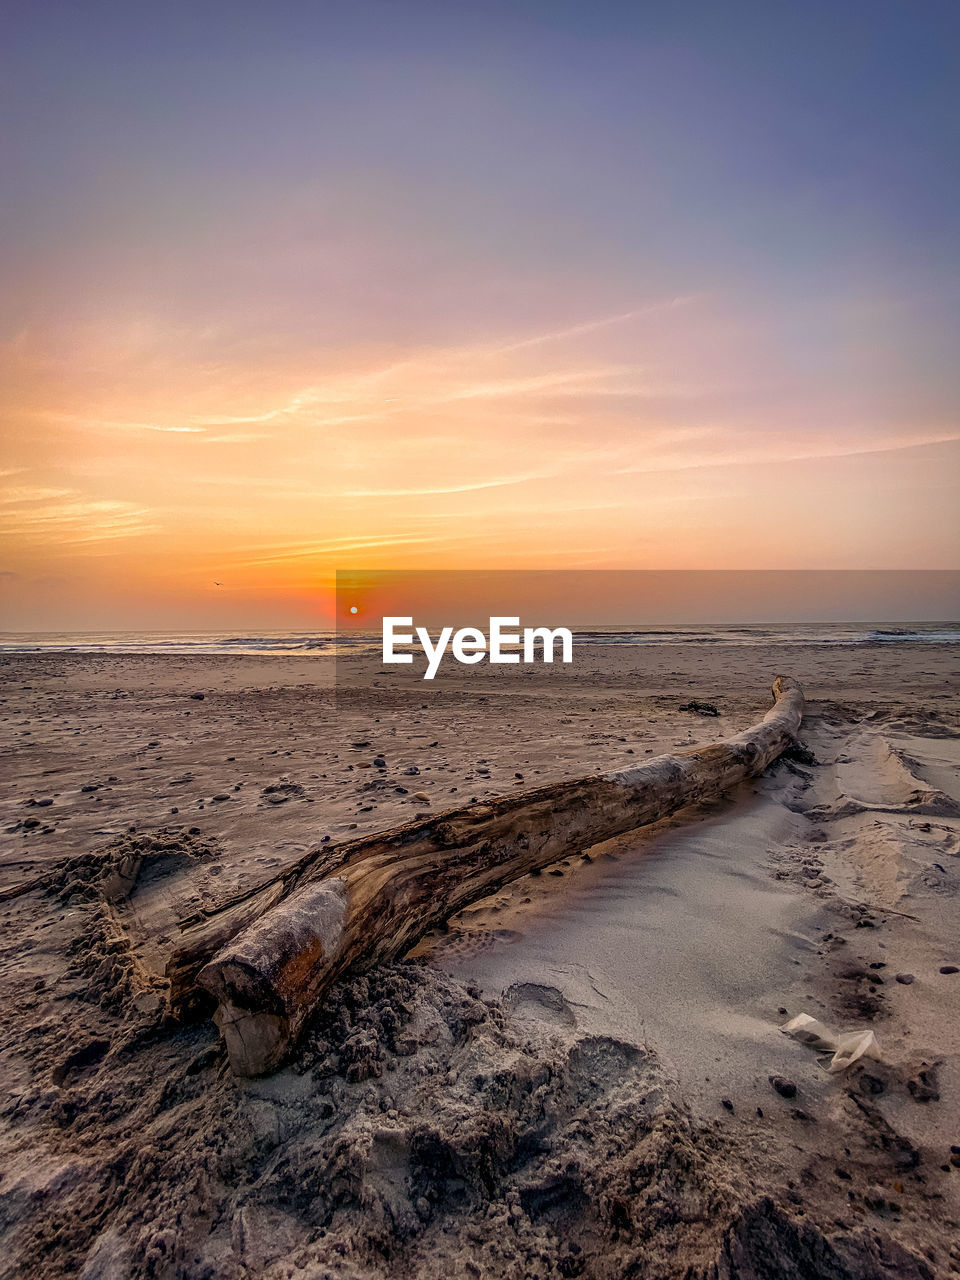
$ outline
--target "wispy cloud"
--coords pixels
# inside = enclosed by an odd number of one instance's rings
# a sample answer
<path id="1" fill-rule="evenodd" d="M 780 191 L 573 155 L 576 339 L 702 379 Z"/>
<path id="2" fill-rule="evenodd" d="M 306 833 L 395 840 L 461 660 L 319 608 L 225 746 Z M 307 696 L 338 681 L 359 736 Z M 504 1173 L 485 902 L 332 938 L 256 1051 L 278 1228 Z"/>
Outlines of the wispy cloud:
<path id="1" fill-rule="evenodd" d="M 92 415 L 86 415 L 45 412 L 39 415 L 43 420 L 60 424 L 85 428 L 124 431 L 144 431 L 177 434 L 201 434 L 204 428 L 193 425 L 167 425 L 151 422 L 110 419 Z"/>
<path id="2" fill-rule="evenodd" d="M 263 432 L 250 432 L 246 433 L 226 433 L 215 435 L 203 435 L 200 443 L 207 444 L 247 444 L 271 438 L 269 433 Z"/>
<path id="3" fill-rule="evenodd" d="M 29 542 L 49 543 L 64 547 L 134 536 L 154 531 L 157 527 L 149 510 L 134 503 L 116 500 L 89 500 L 65 490 L 66 499 L 45 505 L 36 505 L 36 498 L 29 498 L 8 504 L 0 514 L 0 530 L 10 537 Z"/>
<path id="4" fill-rule="evenodd" d="M 495 350 L 499 353 L 510 353 L 584 336 L 666 310 L 673 310 L 694 300 L 692 296 L 676 296 L 669 299 L 652 302 L 625 312 L 535 335 L 497 346 Z"/>
<path id="5" fill-rule="evenodd" d="M 0 491 L 0 505 L 7 506 L 27 504 L 72 496 L 73 490 L 68 489 L 34 486 L 16 486 Z"/>
<path id="6" fill-rule="evenodd" d="M 581 395 L 590 393 L 596 385 L 602 385 L 621 372 L 634 372 L 611 366 L 602 368 L 567 371 L 555 371 L 521 377 L 504 376 L 493 380 L 457 386 L 435 397 L 425 397 L 421 403 L 426 404 L 450 403 L 460 400 L 499 397 L 504 398 L 548 394 Z"/>
<path id="7" fill-rule="evenodd" d="M 250 567 L 298 559 L 323 557 L 329 559 L 336 556 L 358 551 L 388 547 L 435 543 L 445 541 L 440 537 L 396 534 L 361 538 L 342 538 L 310 542 L 264 554 L 252 559 L 241 561 L 243 565 Z"/>
<path id="8" fill-rule="evenodd" d="M 208 447 L 238 447 L 273 438 L 400 421 L 406 426 L 415 415 L 441 417 L 448 408 L 464 414 L 485 412 L 483 406 L 497 401 L 499 412 L 529 419 L 541 403 L 540 417 L 571 419 L 571 415 L 549 415 L 550 400 L 589 403 L 600 398 L 628 400 L 680 394 L 678 388 L 661 386 L 641 364 L 578 359 L 575 343 L 602 331 L 630 324 L 691 301 L 685 298 L 669 298 L 561 328 L 537 332 L 506 342 L 479 342 L 418 349 L 400 358 L 347 371 L 335 371 L 283 391 L 279 400 L 238 411 L 236 385 L 223 385 L 224 412 L 194 412 L 186 402 L 158 419 L 143 413 L 39 411 L 39 419 L 91 433 L 156 434 L 187 438 Z M 245 397 L 257 396 L 256 378 L 251 392 L 247 376 L 242 381 Z M 211 385 L 203 387 L 204 399 L 210 400 Z"/>
<path id="9" fill-rule="evenodd" d="M 654 389 L 643 384 L 643 370 L 637 365 L 579 365 L 567 354 L 560 365 L 531 370 L 520 366 L 510 357 L 578 338 L 684 304 L 688 299 L 676 298 L 506 343 L 482 343 L 423 349 L 401 359 L 346 373 L 333 373 L 286 394 L 281 402 L 249 413 L 186 415 L 192 432 L 216 431 L 209 442 L 242 443 L 247 437 L 223 428 L 303 423 L 313 428 L 328 429 L 358 423 L 377 421 L 469 400 L 508 399 L 556 395 L 568 398 L 596 394 L 638 396 L 654 394 Z"/>
<path id="10" fill-rule="evenodd" d="M 960 441 L 960 433 L 955 431 L 894 441 L 874 440 L 862 441 L 854 445 L 819 443 L 808 448 L 798 448 L 789 444 L 784 445 L 775 437 L 758 447 L 738 448 L 731 443 L 711 454 L 697 454 L 687 457 L 678 456 L 667 459 L 655 459 L 615 468 L 615 474 L 624 475 L 739 467 L 779 462 L 783 463 L 824 460 L 908 451 Z"/>
<path id="11" fill-rule="evenodd" d="M 549 478 L 556 475 L 556 470 L 547 470 L 448 485 L 385 489 L 346 490 L 341 495 L 346 498 L 373 498 L 406 497 L 453 494 L 512 486 Z"/>

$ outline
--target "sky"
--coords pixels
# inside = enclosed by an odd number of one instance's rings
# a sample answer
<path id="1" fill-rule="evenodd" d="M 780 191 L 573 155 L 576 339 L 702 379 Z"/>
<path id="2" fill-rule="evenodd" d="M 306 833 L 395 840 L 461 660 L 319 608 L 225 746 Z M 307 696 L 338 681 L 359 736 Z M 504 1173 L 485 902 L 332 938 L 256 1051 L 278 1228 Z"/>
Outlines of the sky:
<path id="1" fill-rule="evenodd" d="M 303 626 L 326 619 L 336 569 L 953 569 L 959 567 L 960 334 L 960 9 L 952 2 L 874 0 L 438 3 L 427 0 L 132 5 L 10 0 L 0 56 L 0 382 L 0 625 L 4 630 Z"/>

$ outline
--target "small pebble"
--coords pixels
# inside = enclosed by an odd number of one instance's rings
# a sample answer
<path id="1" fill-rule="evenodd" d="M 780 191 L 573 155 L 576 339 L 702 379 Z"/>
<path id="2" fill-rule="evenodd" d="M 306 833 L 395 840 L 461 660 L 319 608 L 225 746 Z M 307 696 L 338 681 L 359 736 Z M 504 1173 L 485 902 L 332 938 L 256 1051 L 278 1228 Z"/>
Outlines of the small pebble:
<path id="1" fill-rule="evenodd" d="M 896 982 L 905 985 L 909 985 L 913 984 L 915 980 L 915 975 L 908 973 L 898 973 L 895 977 Z"/>

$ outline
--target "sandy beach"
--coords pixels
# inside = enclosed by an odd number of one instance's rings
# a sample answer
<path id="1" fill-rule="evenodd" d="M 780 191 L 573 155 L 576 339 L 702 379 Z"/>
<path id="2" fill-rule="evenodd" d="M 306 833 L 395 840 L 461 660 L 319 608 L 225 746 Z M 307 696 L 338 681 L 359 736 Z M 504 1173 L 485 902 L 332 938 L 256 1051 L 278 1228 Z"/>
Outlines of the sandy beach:
<path id="1" fill-rule="evenodd" d="M 960 384 L 958 372 L 960 5 L 870 0 L 843 3 L 314 1 L 15 3 L 4 8 L 0 385 L 0 1280 L 960 1280 Z"/>
<path id="2" fill-rule="evenodd" d="M 960 932 L 960 718 L 956 646 L 886 643 L 872 646 L 590 646 L 574 683 L 547 677 L 480 688 L 458 676 L 427 700 L 417 683 L 368 688 L 358 659 L 340 659 L 338 695 L 325 657 L 27 654 L 2 658 L 2 1155 L 0 1276 L 357 1278 L 398 1277 L 936 1277 L 960 1273 Z M 290 866 L 309 849 L 494 795 L 614 768 L 742 731 L 765 712 L 776 673 L 793 675 L 806 689 L 803 747 L 726 797 L 561 860 L 461 912 L 398 964 L 344 980 L 313 1019 L 293 1063 L 262 1081 L 235 1078 L 210 1020 L 174 1023 L 143 984 L 103 912 L 102 875 L 133 850 L 143 861 L 130 900 L 141 913 L 200 911 Z M 873 1029 L 880 1050 L 838 1075 L 779 1027 L 802 1012 L 841 1032 Z M 716 707 L 717 716 L 680 708 L 697 699 Z"/>

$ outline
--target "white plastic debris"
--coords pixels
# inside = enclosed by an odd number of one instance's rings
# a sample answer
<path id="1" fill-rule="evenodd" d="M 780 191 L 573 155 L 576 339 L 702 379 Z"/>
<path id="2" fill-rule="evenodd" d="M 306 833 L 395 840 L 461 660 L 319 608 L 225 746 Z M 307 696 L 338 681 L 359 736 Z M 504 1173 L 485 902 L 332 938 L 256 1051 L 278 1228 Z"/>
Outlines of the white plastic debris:
<path id="1" fill-rule="evenodd" d="M 787 1034 L 819 1052 L 835 1052 L 837 1047 L 836 1037 L 823 1023 L 807 1014 L 799 1014 L 781 1027 L 781 1031 Z"/>
<path id="2" fill-rule="evenodd" d="M 837 1049 L 827 1068 L 830 1073 L 842 1071 L 864 1056 L 879 1058 L 879 1047 L 874 1032 L 869 1030 L 844 1034 L 838 1037 Z"/>
<path id="3" fill-rule="evenodd" d="M 807 1014 L 799 1014 L 781 1027 L 781 1031 L 818 1052 L 833 1055 L 826 1068 L 829 1072 L 834 1073 L 847 1069 L 855 1062 L 864 1056 L 879 1057 L 879 1048 L 874 1032 L 869 1030 L 836 1034 L 818 1020 Z"/>

